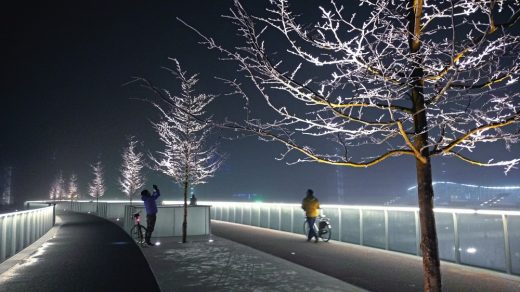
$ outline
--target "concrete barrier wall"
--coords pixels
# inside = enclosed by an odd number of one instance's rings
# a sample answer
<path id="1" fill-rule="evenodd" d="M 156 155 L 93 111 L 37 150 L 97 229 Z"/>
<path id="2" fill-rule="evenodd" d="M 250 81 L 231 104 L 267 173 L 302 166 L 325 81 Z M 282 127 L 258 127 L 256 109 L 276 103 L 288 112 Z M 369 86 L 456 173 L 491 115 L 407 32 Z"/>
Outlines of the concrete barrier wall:
<path id="1" fill-rule="evenodd" d="M 0 214 L 0 262 L 2 262 L 25 248 L 38 239 L 52 228 L 54 224 L 54 206 L 40 208 L 24 211 L 10 213 Z"/>

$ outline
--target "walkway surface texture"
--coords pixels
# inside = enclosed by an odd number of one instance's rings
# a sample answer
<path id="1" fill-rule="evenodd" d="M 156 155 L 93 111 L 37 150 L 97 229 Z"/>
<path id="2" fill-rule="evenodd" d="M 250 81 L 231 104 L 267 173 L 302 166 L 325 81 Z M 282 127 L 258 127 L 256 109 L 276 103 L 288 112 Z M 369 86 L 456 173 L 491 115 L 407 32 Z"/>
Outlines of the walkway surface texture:
<path id="1" fill-rule="evenodd" d="M 157 279 L 162 291 L 186 292 L 191 291 L 195 292 L 208 291 L 214 292 L 277 291 L 338 291 L 351 292 L 365 291 L 337 279 L 243 245 L 218 237 L 212 237 L 212 241 L 207 237 L 190 237 L 187 244 L 179 243 L 180 238 L 159 238 L 161 245 L 149 248 L 144 248 L 143 251 Z"/>
<path id="2" fill-rule="evenodd" d="M 212 221 L 212 230 L 213 234 L 248 246 L 344 281 L 355 286 L 372 291 L 422 291 L 422 259 L 418 257 L 339 242 L 318 243 L 306 242 L 305 237 L 301 235 L 219 221 Z M 444 291 L 520 291 L 520 277 L 512 276 L 490 271 L 442 262 L 441 267 Z"/>
<path id="3" fill-rule="evenodd" d="M 74 213 L 59 214 L 56 228 L 51 229 L 52 237 L 36 249 L 34 253 L 0 275 L 0 291 L 22 291 L 26 292 L 47 291 L 144 291 L 151 292 L 160 290 L 151 270 L 140 249 L 134 244 L 129 236 L 118 226 L 108 221 L 91 215 Z"/>

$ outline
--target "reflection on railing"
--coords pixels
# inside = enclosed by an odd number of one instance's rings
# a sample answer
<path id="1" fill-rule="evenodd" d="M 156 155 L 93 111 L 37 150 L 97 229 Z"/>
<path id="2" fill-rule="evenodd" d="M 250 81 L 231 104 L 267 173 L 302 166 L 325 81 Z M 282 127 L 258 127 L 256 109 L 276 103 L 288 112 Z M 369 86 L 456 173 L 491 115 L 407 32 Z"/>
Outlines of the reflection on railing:
<path id="1" fill-rule="evenodd" d="M 54 223 L 54 215 L 53 206 L 36 209 L 10 213 L 0 214 L 0 263 L 17 253 L 38 239 L 52 227 Z"/>
<path id="2" fill-rule="evenodd" d="M 520 274 L 520 211 L 457 209 L 437 208 L 435 212 L 440 254 L 441 259 L 467 265 L 471 265 L 514 274 Z M 345 242 L 412 254 L 421 256 L 420 245 L 419 208 L 407 207 L 360 206 L 336 205 L 322 205 L 322 212 L 330 218 L 333 228 L 332 239 Z M 237 223 L 303 234 L 304 214 L 298 204 L 215 202 L 199 202 L 213 205 L 212 219 Z M 178 203 L 166 201 L 162 204 Z"/>

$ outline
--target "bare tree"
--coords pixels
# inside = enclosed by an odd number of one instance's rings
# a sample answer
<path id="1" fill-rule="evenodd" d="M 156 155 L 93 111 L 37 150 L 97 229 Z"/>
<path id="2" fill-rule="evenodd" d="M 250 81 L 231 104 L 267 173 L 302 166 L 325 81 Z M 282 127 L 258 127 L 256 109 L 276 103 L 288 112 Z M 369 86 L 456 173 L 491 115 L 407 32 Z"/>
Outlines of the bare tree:
<path id="1" fill-rule="evenodd" d="M 236 62 L 239 72 L 257 89 L 256 93 L 277 117 L 267 122 L 265 115 L 255 118 L 254 108 L 249 107 L 249 94 L 236 79 L 226 80 L 246 101 L 247 119 L 243 122 L 224 122 L 222 126 L 246 131 L 261 136 L 264 140 L 280 142 L 288 148 L 283 157 L 294 151 L 298 156 L 297 162 L 318 162 L 332 165 L 364 168 L 375 165 L 391 157 L 406 156 L 415 158 L 418 190 L 425 291 L 441 291 L 441 279 L 433 203 L 431 157 L 453 157 L 477 166 L 502 166 L 506 173 L 519 164 L 520 157 L 493 159 L 481 162 L 471 153 L 480 151 L 482 145 L 488 143 L 504 145 L 506 150 L 519 141 L 520 101 L 518 86 L 520 46 L 517 26 L 520 18 L 519 1 L 440 0 L 427 2 L 422 0 L 395 1 L 385 0 L 361 0 L 359 13 L 354 13 L 355 7 L 346 8 L 333 1 L 326 7 L 319 7 L 320 19 L 307 25 L 290 9 L 288 0 L 272 0 L 266 15 L 251 16 L 238 1 L 226 17 L 233 23 L 242 42 L 234 48 L 228 48 L 185 23 L 189 27 L 199 34 L 208 48 L 219 52 L 224 60 Z M 310 144 L 311 137 L 331 143 Z M 333 150 L 337 144 L 342 148 L 340 156 Z M 371 152 L 370 158 L 361 156 L 367 151 Z M 324 145 L 320 150 L 314 145 Z"/>
<path id="2" fill-rule="evenodd" d="M 182 242 L 186 242 L 187 229 L 188 191 L 190 186 L 206 183 L 209 178 L 213 177 L 223 161 L 223 156 L 218 153 L 216 145 L 208 146 L 208 139 L 214 127 L 209 123 L 205 122 L 206 108 L 214 99 L 213 95 L 196 92 L 195 87 L 198 82 L 197 74 L 189 76 L 186 72 L 182 70 L 177 60 L 173 59 L 175 65 L 174 69 L 169 70 L 180 83 L 181 90 L 178 95 L 172 94 L 168 90 L 155 87 L 148 80 L 140 79 L 141 85 L 153 91 L 157 95 L 159 102 L 151 102 L 161 113 L 162 119 L 158 122 L 152 124 L 164 146 L 164 150 L 156 152 L 156 156 L 150 155 L 155 169 L 172 178 L 183 188 L 184 210 L 184 215 L 182 229 Z"/>
<path id="3" fill-rule="evenodd" d="M 74 173 L 72 173 L 69 179 L 68 188 L 68 197 L 71 201 L 78 200 L 79 196 L 78 179 L 77 175 Z"/>
<path id="4" fill-rule="evenodd" d="M 98 160 L 94 165 L 91 165 L 92 171 L 94 177 L 90 184 L 89 185 L 89 195 L 92 197 L 96 198 L 96 213 L 99 214 L 99 197 L 103 196 L 106 190 L 103 175 L 104 177 L 104 172 L 103 167 L 101 161 Z"/>
<path id="5" fill-rule="evenodd" d="M 60 169 L 56 175 L 54 180 L 51 186 L 50 193 L 49 192 L 50 199 L 54 200 L 54 201 L 58 200 L 62 200 L 66 197 L 65 182 L 62 171 Z"/>
<path id="6" fill-rule="evenodd" d="M 119 178 L 119 182 L 121 190 L 129 199 L 131 206 L 133 197 L 138 190 L 144 185 L 145 181 L 142 171 L 144 164 L 144 157 L 143 153 L 139 152 L 137 148 L 138 141 L 133 136 L 129 138 L 128 146 L 123 149 L 122 159 L 123 159 L 122 165 L 120 171 L 122 176 Z"/>

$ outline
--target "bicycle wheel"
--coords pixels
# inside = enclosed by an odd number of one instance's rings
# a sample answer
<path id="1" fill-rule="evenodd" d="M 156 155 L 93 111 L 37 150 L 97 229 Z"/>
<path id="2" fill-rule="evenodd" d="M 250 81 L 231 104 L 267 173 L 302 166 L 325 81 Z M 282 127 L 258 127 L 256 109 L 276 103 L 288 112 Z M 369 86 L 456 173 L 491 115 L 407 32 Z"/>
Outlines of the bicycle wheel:
<path id="1" fill-rule="evenodd" d="M 328 223 L 325 227 L 319 230 L 319 235 L 322 239 L 324 242 L 328 242 L 330 240 L 331 236 L 332 230 L 329 224 Z"/>

